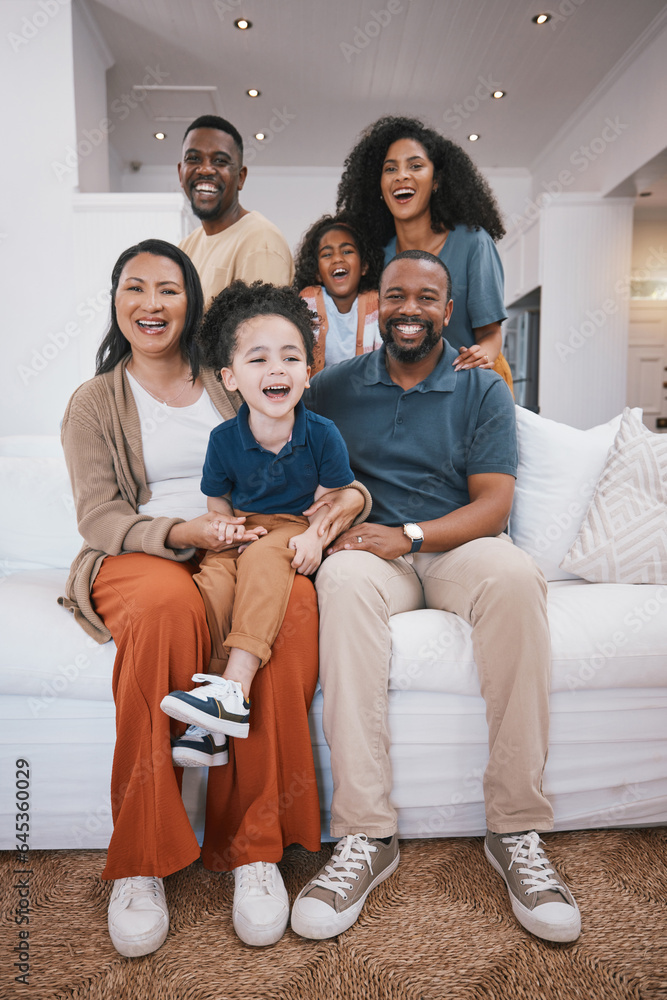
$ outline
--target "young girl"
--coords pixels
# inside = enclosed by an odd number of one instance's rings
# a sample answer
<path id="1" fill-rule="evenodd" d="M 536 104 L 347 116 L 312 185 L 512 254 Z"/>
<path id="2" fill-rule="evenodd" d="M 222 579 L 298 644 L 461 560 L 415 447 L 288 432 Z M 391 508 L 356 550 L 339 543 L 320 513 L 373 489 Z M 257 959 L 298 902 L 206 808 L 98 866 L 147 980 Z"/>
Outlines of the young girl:
<path id="1" fill-rule="evenodd" d="M 318 317 L 313 374 L 324 367 L 379 348 L 382 344 L 377 321 L 378 299 L 377 289 L 382 268 L 382 255 L 379 250 L 371 251 L 360 233 L 344 215 L 335 216 L 325 215 L 308 230 L 296 255 L 294 286 Z"/>

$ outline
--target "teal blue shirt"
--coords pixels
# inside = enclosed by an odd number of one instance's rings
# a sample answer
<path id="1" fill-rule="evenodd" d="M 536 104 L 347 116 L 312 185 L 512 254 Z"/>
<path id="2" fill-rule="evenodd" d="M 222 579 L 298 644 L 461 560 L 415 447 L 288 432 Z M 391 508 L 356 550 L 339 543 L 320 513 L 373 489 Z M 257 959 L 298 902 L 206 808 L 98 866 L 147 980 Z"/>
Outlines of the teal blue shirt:
<path id="1" fill-rule="evenodd" d="M 462 224 L 449 231 L 444 246 L 438 256 L 449 269 L 452 279 L 453 312 L 446 333 L 447 341 L 458 350 L 460 346 L 471 347 L 475 342 L 473 329 L 507 319 L 507 314 L 504 305 L 504 275 L 502 265 L 494 242 L 485 230 L 469 230 Z M 396 236 L 385 246 L 385 265 L 396 255 Z"/>
<path id="2" fill-rule="evenodd" d="M 304 399 L 308 408 L 334 421 L 346 442 L 354 475 L 370 490 L 374 504 L 369 520 L 393 527 L 407 522 L 433 520 L 470 503 L 467 478 L 474 474 L 501 473 L 515 476 L 518 464 L 515 407 L 508 385 L 493 371 L 478 368 L 457 372 L 451 366 L 457 354 L 448 343 L 435 369 L 421 382 L 407 391 L 392 381 L 385 366 L 386 347 L 324 369 L 314 377 Z"/>

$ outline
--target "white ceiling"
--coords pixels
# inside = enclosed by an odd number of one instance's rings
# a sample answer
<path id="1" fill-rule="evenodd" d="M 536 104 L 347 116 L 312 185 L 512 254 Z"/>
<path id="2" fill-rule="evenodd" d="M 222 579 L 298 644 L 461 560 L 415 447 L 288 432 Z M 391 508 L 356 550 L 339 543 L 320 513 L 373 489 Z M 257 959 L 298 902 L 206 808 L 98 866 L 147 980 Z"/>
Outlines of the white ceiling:
<path id="1" fill-rule="evenodd" d="M 193 118 L 202 113 L 219 113 L 233 121 L 245 139 L 262 129 L 269 137 L 252 159 L 263 166 L 340 166 L 361 128 L 385 113 L 418 114 L 466 148 L 481 166 L 491 168 L 528 168 L 594 89 L 617 70 L 638 39 L 650 37 L 650 26 L 665 14 L 665 0 L 461 0 L 126 0 L 85 0 L 115 61 L 108 74 L 109 116 L 114 123 L 111 142 L 120 162 L 171 165 L 178 161 L 186 121 L 160 122 L 155 116 Z M 113 104 L 152 75 L 168 86 L 206 87 L 214 90 L 152 92 L 123 120 Z M 530 19 L 545 8 L 556 16 L 551 23 L 538 28 Z M 254 22 L 251 31 L 238 31 L 232 22 L 241 15 Z M 488 97 L 489 85 L 508 92 L 500 101 Z M 244 95 L 250 86 L 262 90 L 257 100 Z M 152 137 L 158 127 L 168 134 L 162 143 Z M 477 144 L 466 141 L 472 130 L 482 135 Z M 457 103 L 467 108 L 465 120 L 456 110 Z"/>

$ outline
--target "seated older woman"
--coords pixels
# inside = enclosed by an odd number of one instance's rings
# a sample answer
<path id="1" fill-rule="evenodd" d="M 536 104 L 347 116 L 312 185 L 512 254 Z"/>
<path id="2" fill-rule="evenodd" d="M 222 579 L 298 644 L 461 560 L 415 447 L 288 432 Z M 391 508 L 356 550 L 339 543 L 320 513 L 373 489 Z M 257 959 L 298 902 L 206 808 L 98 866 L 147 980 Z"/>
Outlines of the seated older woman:
<path id="1" fill-rule="evenodd" d="M 200 857 L 200 849 L 180 796 L 182 769 L 173 767 L 169 719 L 159 708 L 167 692 L 189 686 L 193 674 L 207 671 L 211 647 L 203 601 L 192 579 L 203 550 L 223 550 L 216 513 L 209 513 L 199 487 L 209 433 L 215 425 L 234 416 L 241 399 L 227 392 L 211 371 L 201 369 L 194 337 L 202 314 L 202 293 L 197 274 L 187 255 L 164 241 L 147 240 L 123 252 L 112 271 L 111 327 L 97 354 L 97 374 L 73 394 L 63 419 L 62 438 L 84 544 L 73 565 L 62 602 L 99 643 L 114 639 L 117 649 L 113 678 L 117 733 L 111 788 L 114 829 L 102 878 L 115 880 L 109 907 L 109 933 L 118 952 L 129 957 L 154 952 L 167 937 L 169 918 L 162 880 Z M 248 739 L 208 748 L 218 763 L 228 755 L 228 764 L 209 771 L 205 835 L 201 855 L 206 868 L 235 872 L 233 920 L 237 933 L 247 944 L 273 944 L 284 932 L 289 914 L 288 899 L 277 865 L 285 846 L 295 841 L 312 851 L 320 849 L 320 816 L 307 716 L 317 679 L 317 617 L 315 593 L 309 580 L 297 575 L 282 628 L 270 660 L 253 684 L 253 721 Z M 355 489 L 335 493 L 324 527 L 332 537 L 350 523 L 364 503 Z M 173 738 L 183 734 L 183 724 L 171 723 Z"/>

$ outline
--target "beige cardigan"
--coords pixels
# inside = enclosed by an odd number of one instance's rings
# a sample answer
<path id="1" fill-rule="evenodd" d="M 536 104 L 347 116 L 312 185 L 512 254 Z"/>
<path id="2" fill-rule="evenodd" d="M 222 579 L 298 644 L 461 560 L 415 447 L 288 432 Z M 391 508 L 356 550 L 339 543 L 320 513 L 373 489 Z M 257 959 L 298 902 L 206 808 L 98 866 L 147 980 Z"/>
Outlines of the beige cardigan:
<path id="1" fill-rule="evenodd" d="M 72 565 L 66 587 L 66 596 L 58 599 L 90 636 L 100 643 L 110 641 L 111 634 L 93 608 L 89 594 L 104 557 L 130 552 L 143 552 L 174 561 L 185 562 L 195 554 L 195 548 L 173 549 L 164 545 L 173 524 L 183 522 L 183 518 L 155 517 L 138 513 L 139 505 L 147 503 L 151 498 L 144 467 L 139 416 L 125 369 L 130 359 L 129 353 L 111 372 L 97 376 L 80 386 L 70 398 L 62 423 L 61 438 L 73 490 L 79 532 L 85 541 Z M 200 378 L 223 421 L 232 418 L 242 403 L 239 394 L 227 392 L 211 370 L 201 369 Z M 355 522 L 363 521 L 370 511 L 370 494 L 361 484 L 355 483 L 366 499 L 365 507 Z"/>

